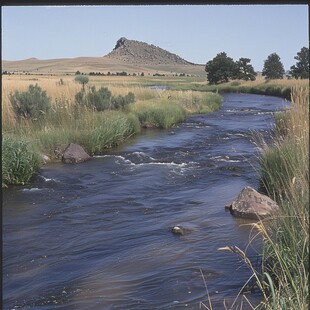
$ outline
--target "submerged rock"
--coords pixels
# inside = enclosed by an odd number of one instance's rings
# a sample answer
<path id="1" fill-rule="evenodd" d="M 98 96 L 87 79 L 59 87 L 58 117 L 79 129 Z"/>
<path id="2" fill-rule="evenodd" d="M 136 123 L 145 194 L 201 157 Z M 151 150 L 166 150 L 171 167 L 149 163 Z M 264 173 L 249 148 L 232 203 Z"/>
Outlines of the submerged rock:
<path id="1" fill-rule="evenodd" d="M 70 143 L 68 147 L 65 150 L 63 155 L 62 156 L 62 161 L 65 163 L 69 163 L 74 164 L 83 162 L 91 159 L 91 158 L 85 151 L 82 146 L 78 145 L 79 144 Z"/>
<path id="2" fill-rule="evenodd" d="M 189 233 L 193 230 L 192 229 L 183 227 L 179 225 L 175 225 L 177 226 L 172 227 L 171 232 L 177 235 L 183 235 L 187 233 Z"/>
<path id="3" fill-rule="evenodd" d="M 233 216 L 249 218 L 254 219 L 258 219 L 273 215 L 279 212 L 279 207 L 276 202 L 267 196 L 259 193 L 254 189 L 250 187 L 245 187 L 240 193 L 236 199 L 229 207 L 230 212 Z"/>

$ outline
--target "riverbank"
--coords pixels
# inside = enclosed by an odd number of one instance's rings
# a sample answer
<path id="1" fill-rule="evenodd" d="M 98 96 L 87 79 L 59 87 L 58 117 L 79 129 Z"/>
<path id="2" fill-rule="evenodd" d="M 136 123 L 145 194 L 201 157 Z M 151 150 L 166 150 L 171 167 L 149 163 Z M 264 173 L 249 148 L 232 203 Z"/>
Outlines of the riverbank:
<path id="1" fill-rule="evenodd" d="M 106 150 L 119 145 L 132 136 L 140 132 L 142 128 L 156 128 L 163 129 L 172 127 L 184 120 L 187 115 L 201 113 L 209 113 L 218 109 L 221 104 L 221 95 L 205 92 L 159 90 L 148 88 L 144 85 L 128 84 L 119 85 L 109 84 L 109 91 L 117 98 L 126 96 L 130 91 L 134 96 L 134 101 L 122 109 L 113 110 L 97 111 L 92 107 L 78 104 L 75 97 L 82 87 L 71 78 L 61 79 L 47 77 L 39 79 L 15 77 L 8 77 L 3 82 L 2 120 L 3 138 L 3 153 L 2 186 L 27 183 L 43 164 L 42 158 L 43 154 L 53 160 L 59 158 L 69 143 L 81 144 L 90 155 L 100 155 Z M 32 85 L 33 81 L 51 98 L 51 107 L 41 119 L 33 118 L 28 119 L 17 117 L 11 104 L 11 95 L 17 92 L 27 92 L 27 86 Z M 97 78 L 89 81 L 89 88 L 106 86 L 97 82 Z M 22 148 L 23 152 L 18 151 Z"/>
<path id="2" fill-rule="evenodd" d="M 262 286 L 268 293 L 268 298 L 263 303 L 263 309 L 297 309 L 306 310 L 309 306 L 309 188 L 309 88 L 296 87 L 292 88 L 292 109 L 276 114 L 276 121 L 272 144 L 264 147 L 260 160 L 262 181 L 269 196 L 276 200 L 281 208 L 281 216 L 277 217 L 271 224 L 267 221 L 262 221 L 256 225 L 263 237 L 264 242 L 262 280 Z"/>
<path id="3" fill-rule="evenodd" d="M 82 145 L 91 156 L 101 154 L 107 149 L 117 146 L 130 137 L 140 132 L 141 128 L 169 128 L 184 120 L 187 115 L 198 113 L 209 113 L 217 110 L 221 104 L 220 92 L 240 92 L 273 95 L 289 99 L 291 88 L 294 84 L 304 85 L 306 81 L 284 80 L 267 81 L 260 79 L 256 81 L 235 81 L 219 85 L 208 85 L 205 78 L 189 77 L 126 77 L 122 78 L 110 77 L 93 77 L 89 80 L 88 87 L 107 87 L 114 96 L 125 96 L 130 92 L 134 94 L 135 102 L 131 104 L 121 111 L 112 111 L 98 112 L 76 103 L 75 95 L 81 90 L 81 85 L 70 76 L 59 77 L 55 76 L 5 76 L 2 85 L 2 128 L 5 141 L 3 152 L 4 161 L 2 178 L 4 187 L 10 184 L 22 184 L 30 180 L 28 171 L 37 172 L 37 164 L 33 167 L 27 158 L 23 158 L 22 154 L 12 156 L 12 146 L 20 143 L 27 149 L 27 153 L 43 154 L 52 159 L 57 158 L 68 144 L 72 142 Z M 17 91 L 22 92 L 27 90 L 28 85 L 38 84 L 47 94 L 51 98 L 52 104 L 51 108 L 41 121 L 17 118 L 13 110 L 10 100 L 10 95 Z M 149 88 L 154 85 L 163 85 L 166 89 Z M 6 158 L 10 158 L 10 164 L 7 163 Z M 10 139 L 5 139 L 6 135 L 10 135 Z M 10 140 L 13 144 L 9 146 Z"/>
<path id="4" fill-rule="evenodd" d="M 158 80 L 158 85 L 165 85 L 173 90 L 181 90 L 204 91 L 220 93 L 244 93 L 274 96 L 283 98 L 287 100 L 291 100 L 291 90 L 293 86 L 307 87 L 309 84 L 309 80 L 282 79 L 272 80 L 266 80 L 262 77 L 258 77 L 255 81 L 250 81 L 236 80 L 229 82 L 216 85 L 209 85 L 207 80 L 192 79 L 191 81 L 181 80 L 177 81 L 169 80 L 164 81 L 162 84 Z"/>

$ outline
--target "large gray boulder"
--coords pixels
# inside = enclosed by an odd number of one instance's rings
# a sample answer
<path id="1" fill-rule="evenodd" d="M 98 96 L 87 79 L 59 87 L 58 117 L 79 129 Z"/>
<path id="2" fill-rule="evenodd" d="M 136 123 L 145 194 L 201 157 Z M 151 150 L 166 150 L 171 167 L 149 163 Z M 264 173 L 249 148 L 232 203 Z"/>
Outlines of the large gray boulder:
<path id="1" fill-rule="evenodd" d="M 230 213 L 235 216 L 253 219 L 258 219 L 267 217 L 273 215 L 277 214 L 279 211 L 279 207 L 276 202 L 267 196 L 259 193 L 254 189 L 250 187 L 245 187 L 240 193 L 236 199 L 229 207 Z"/>
<path id="2" fill-rule="evenodd" d="M 66 149 L 65 150 L 62 156 L 62 161 L 65 163 L 69 163 L 74 164 L 83 162 L 91 159 L 91 158 L 85 151 L 82 146 L 78 145 L 79 144 L 70 143 Z"/>

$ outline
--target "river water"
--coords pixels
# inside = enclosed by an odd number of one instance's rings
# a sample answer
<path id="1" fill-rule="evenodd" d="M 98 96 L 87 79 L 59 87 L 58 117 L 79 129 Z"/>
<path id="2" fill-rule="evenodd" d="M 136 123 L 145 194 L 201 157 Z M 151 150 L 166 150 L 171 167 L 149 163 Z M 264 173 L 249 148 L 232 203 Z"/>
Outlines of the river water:
<path id="1" fill-rule="evenodd" d="M 192 115 L 175 128 L 164 130 L 147 130 L 121 147 L 80 165 L 50 164 L 42 168 L 39 174 L 30 185 L 3 189 L 3 309 L 207 309 L 209 293 L 213 309 L 224 309 L 223 303 L 232 304 L 241 288 L 251 276 L 251 272 L 236 254 L 217 250 L 228 245 L 235 245 L 246 251 L 255 267 L 259 262 L 260 240 L 248 245 L 251 234 L 250 222 L 234 218 L 225 209 L 245 186 L 259 187 L 257 160 L 258 149 L 253 142 L 253 132 L 259 132 L 266 136 L 273 123 L 273 112 L 282 109 L 287 103 L 280 98 L 243 94 L 225 94 L 222 108 L 217 112 L 207 115 Z M 183 236 L 175 235 L 170 231 L 173 225 L 181 225 L 193 230 Z M 245 295 L 254 304 L 259 302 L 261 296 L 256 292 Z M 242 309 L 249 309 L 245 303 Z"/>

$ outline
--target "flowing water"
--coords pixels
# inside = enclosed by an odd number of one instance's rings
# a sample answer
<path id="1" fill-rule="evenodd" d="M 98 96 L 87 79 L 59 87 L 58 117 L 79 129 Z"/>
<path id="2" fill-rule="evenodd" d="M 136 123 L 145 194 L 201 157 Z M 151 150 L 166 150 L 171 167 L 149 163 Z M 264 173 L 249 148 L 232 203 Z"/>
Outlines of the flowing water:
<path id="1" fill-rule="evenodd" d="M 245 186 L 259 187 L 257 160 L 258 149 L 253 142 L 254 131 L 267 135 L 273 123 L 273 112 L 283 108 L 286 103 L 282 99 L 266 96 L 239 94 L 226 94 L 221 110 L 211 114 L 190 116 L 176 128 L 165 130 L 147 130 L 121 147 L 79 165 L 50 164 L 42 168 L 39 174 L 30 185 L 3 189 L 3 309 L 206 309 L 203 304 L 208 305 L 208 292 L 214 309 L 224 309 L 223 301 L 231 305 L 242 287 L 252 274 L 236 254 L 217 250 L 228 245 L 235 245 L 246 251 L 254 266 L 258 266 L 259 240 L 249 246 L 250 226 L 248 221 L 237 219 L 224 210 Z M 175 235 L 170 231 L 173 225 L 181 225 L 193 230 L 183 236 Z M 258 303 L 262 296 L 254 292 L 245 296 L 254 303 Z M 243 309 L 249 309 L 245 303 Z"/>

